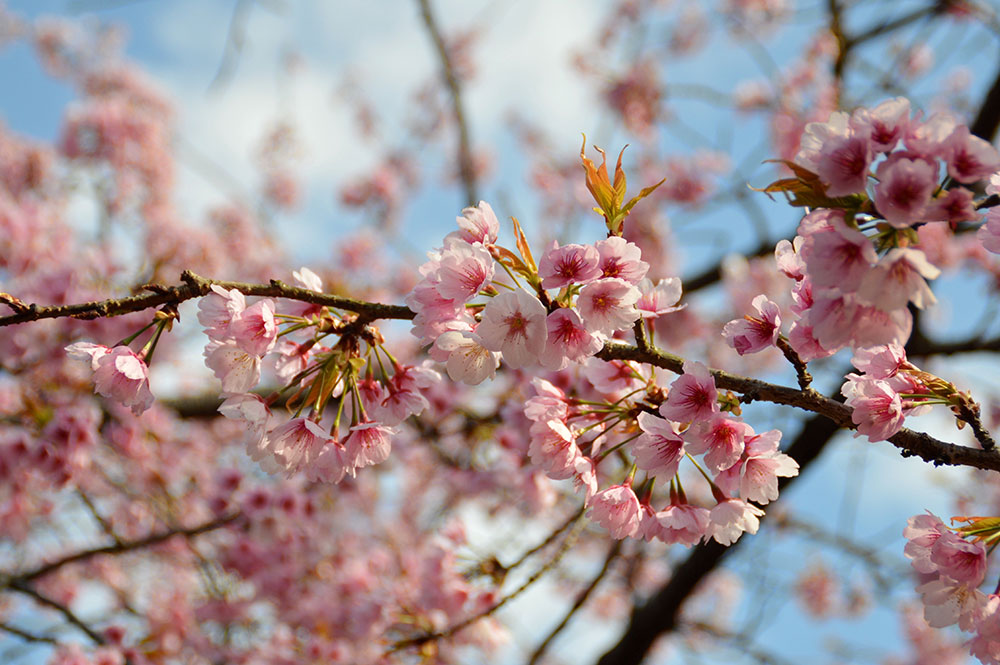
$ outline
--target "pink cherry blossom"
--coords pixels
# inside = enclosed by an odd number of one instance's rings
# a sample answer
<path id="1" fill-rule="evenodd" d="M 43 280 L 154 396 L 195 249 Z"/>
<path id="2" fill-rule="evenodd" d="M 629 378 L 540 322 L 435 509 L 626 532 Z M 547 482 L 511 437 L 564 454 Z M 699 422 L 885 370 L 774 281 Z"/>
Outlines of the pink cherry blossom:
<path id="1" fill-rule="evenodd" d="M 976 634 L 968 643 L 970 653 L 985 665 L 1000 665 L 1000 595 L 990 594 L 983 605 L 975 628 Z"/>
<path id="2" fill-rule="evenodd" d="M 548 476 L 554 479 L 564 479 L 572 477 L 577 473 L 575 460 L 582 455 L 575 442 L 576 438 L 567 426 L 560 420 L 537 421 L 531 428 L 531 440 L 528 453 L 531 460 L 534 465 L 544 470 Z"/>
<path id="3" fill-rule="evenodd" d="M 637 245 L 618 236 L 612 236 L 601 241 L 597 242 L 595 246 L 599 253 L 600 261 L 599 267 L 604 278 L 619 278 L 636 286 L 644 278 L 649 268 L 649 264 L 641 259 L 641 250 Z"/>
<path id="4" fill-rule="evenodd" d="M 459 242 L 452 242 L 441 252 L 438 267 L 436 288 L 444 299 L 464 303 L 475 297 L 477 293 L 488 285 L 494 274 L 494 262 L 488 251 L 481 244 L 471 245 Z"/>
<path id="5" fill-rule="evenodd" d="M 640 522 L 640 505 L 638 499 L 630 486 L 626 485 L 613 485 L 597 493 L 592 499 L 588 517 L 608 530 L 610 536 L 618 540 L 637 534 Z"/>
<path id="6" fill-rule="evenodd" d="M 793 242 L 783 239 L 778 242 L 775 248 L 775 259 L 778 269 L 788 277 L 797 280 L 801 280 L 805 274 L 805 265 L 800 255 L 801 247 L 804 238 L 801 236 L 796 236 Z"/>
<path id="7" fill-rule="evenodd" d="M 921 599 L 924 604 L 924 617 L 929 625 L 936 628 L 941 628 L 958 623 L 962 630 L 971 631 L 982 617 L 988 598 L 979 590 L 943 577 L 925 583 L 915 588 L 921 595 Z"/>
<path id="8" fill-rule="evenodd" d="M 874 155 L 873 145 L 867 133 L 855 133 L 847 136 L 834 136 L 827 139 L 820 150 L 816 172 L 827 186 L 826 191 L 828 196 L 834 197 L 863 192 L 867 186 L 868 169 Z"/>
<path id="9" fill-rule="evenodd" d="M 64 348 L 71 357 L 90 362 L 94 374 L 95 392 L 131 408 L 135 415 L 139 415 L 151 407 L 155 399 L 149 388 L 148 368 L 143 359 L 126 346 L 118 346 L 111 348 L 84 342 L 78 342 Z"/>
<path id="10" fill-rule="evenodd" d="M 830 215 L 830 227 L 806 235 L 800 252 L 814 287 L 825 288 L 837 288 L 844 292 L 855 290 L 878 258 L 870 240 L 859 231 L 848 227 L 844 221 L 842 213 Z"/>
<path id="11" fill-rule="evenodd" d="M 247 308 L 233 319 L 229 327 L 229 333 L 239 347 L 248 353 L 263 357 L 275 346 L 278 331 L 274 316 L 275 308 L 274 300 L 262 300 Z"/>
<path id="12" fill-rule="evenodd" d="M 925 122 L 914 119 L 904 140 L 905 145 L 909 150 L 921 155 L 932 157 L 941 157 L 945 153 L 946 147 L 945 142 L 952 134 L 958 125 L 957 119 L 949 113 L 935 113 Z"/>
<path id="13" fill-rule="evenodd" d="M 709 520 L 705 535 L 706 539 L 713 538 L 719 543 L 727 546 L 739 539 L 743 532 L 755 534 L 759 527 L 759 517 L 764 516 L 764 511 L 739 499 L 722 500 L 710 511 Z"/>
<path id="14" fill-rule="evenodd" d="M 557 419 L 565 422 L 569 414 L 566 394 L 560 389 L 545 379 L 534 377 L 531 383 L 537 394 L 525 402 L 524 409 L 525 417 L 534 422 L 539 422 L 551 419 Z"/>
<path id="15" fill-rule="evenodd" d="M 933 544 L 948 530 L 939 517 L 928 512 L 927 514 L 912 516 L 908 521 L 908 525 L 903 531 L 903 535 L 908 541 L 904 548 L 904 555 L 911 560 L 911 564 L 917 572 L 927 574 L 937 573 L 938 567 L 931 559 Z"/>
<path id="16" fill-rule="evenodd" d="M 448 331 L 441 334 L 435 341 L 434 348 L 439 349 L 447 354 L 446 366 L 449 377 L 453 380 L 477 386 L 484 380 L 493 378 L 500 363 L 501 354 L 485 348 L 480 337 L 472 331 Z"/>
<path id="17" fill-rule="evenodd" d="M 502 353 L 503 359 L 510 367 L 515 369 L 537 363 L 546 347 L 547 332 L 546 319 L 547 313 L 544 306 L 537 298 L 519 288 L 518 290 L 503 293 L 493 298 L 486 306 L 482 314 L 482 321 L 475 330 L 482 340 L 483 346 L 490 350 Z"/>
<path id="18" fill-rule="evenodd" d="M 621 395 L 638 389 L 645 385 L 649 375 L 648 367 L 631 361 L 614 360 L 610 361 L 602 361 L 595 358 L 590 358 L 585 365 L 585 375 L 588 381 L 599 391 L 609 395 Z"/>
<path id="19" fill-rule="evenodd" d="M 721 413 L 716 413 L 707 420 L 695 422 L 684 434 L 684 439 L 688 445 L 688 451 L 695 455 L 705 453 L 705 463 L 708 468 L 717 472 L 730 468 L 740 459 L 744 449 L 744 441 L 746 436 L 752 435 L 752 430 L 745 423 Z"/>
<path id="20" fill-rule="evenodd" d="M 931 547 L 930 559 L 941 575 L 971 588 L 978 587 L 984 580 L 987 568 L 986 550 L 982 543 L 965 540 L 957 534 L 951 531 L 944 531 Z"/>
<path id="21" fill-rule="evenodd" d="M 457 221 L 460 231 L 456 233 L 457 237 L 468 243 L 480 243 L 487 247 L 491 246 L 498 241 L 499 229 L 499 222 L 490 204 L 484 201 L 480 201 L 477 207 L 468 207 L 462 210 L 462 217 L 457 217 Z"/>
<path id="22" fill-rule="evenodd" d="M 707 534 L 710 521 L 710 511 L 705 508 L 685 503 L 671 504 L 655 514 L 662 528 L 660 539 L 668 543 L 678 543 L 688 546 L 692 546 L 698 543 Z"/>
<path id="23" fill-rule="evenodd" d="M 902 428 L 904 417 L 901 400 L 898 394 L 887 381 L 849 374 L 848 381 L 842 388 L 841 392 L 847 398 L 846 402 L 852 409 L 852 421 L 858 426 L 857 433 L 868 436 L 870 442 L 887 440 Z"/>
<path id="24" fill-rule="evenodd" d="M 928 221 L 939 221 L 956 223 L 966 221 L 978 221 L 980 214 L 976 208 L 973 192 L 963 187 L 953 187 L 932 200 L 925 210 L 923 217 Z"/>
<path id="25" fill-rule="evenodd" d="M 793 477 L 798 475 L 799 465 L 794 459 L 778 450 L 778 444 L 781 434 L 777 429 L 749 437 L 745 441 L 745 460 L 741 465 L 739 482 L 740 496 L 747 501 L 754 501 L 759 504 L 766 504 L 778 498 L 778 477 Z"/>
<path id="26" fill-rule="evenodd" d="M 716 386 L 713 378 L 705 365 L 696 361 L 686 361 L 683 366 L 684 373 L 671 384 L 666 401 L 659 407 L 660 414 L 665 418 L 679 422 L 689 422 L 707 419 L 719 411 Z"/>
<path id="27" fill-rule="evenodd" d="M 395 426 L 410 416 L 422 413 L 430 404 L 422 392 L 442 381 L 440 374 L 426 365 L 409 365 L 399 366 L 389 382 L 385 384 L 385 396 L 369 416 L 388 426 Z"/>
<path id="28" fill-rule="evenodd" d="M 590 283 L 581 290 L 577 304 L 584 323 L 589 330 L 611 336 L 617 331 L 628 329 L 640 316 L 640 312 L 635 306 L 641 294 L 638 288 L 624 280 L 617 278 L 605 278 Z"/>
<path id="29" fill-rule="evenodd" d="M 724 327 L 722 333 L 727 342 L 731 346 L 741 355 L 758 352 L 775 345 L 780 334 L 780 310 L 777 304 L 767 299 L 765 295 L 761 294 L 755 297 L 752 303 L 757 316 L 747 315 L 742 319 L 738 319 L 728 322 Z"/>
<path id="30" fill-rule="evenodd" d="M 917 307 L 922 309 L 937 302 L 925 280 L 938 278 L 940 270 L 929 263 L 921 250 L 910 248 L 896 248 L 889 251 L 864 278 L 858 288 L 858 296 L 861 301 L 872 305 L 884 311 L 890 311 L 905 308 L 907 303 L 911 302 Z"/>
<path id="31" fill-rule="evenodd" d="M 865 126 L 870 137 L 873 149 L 877 152 L 887 153 L 893 149 L 906 134 L 909 127 L 910 117 L 910 101 L 903 97 L 896 97 L 879 104 L 871 110 L 859 109 L 852 114 L 851 124 L 855 126 Z"/>
<path id="32" fill-rule="evenodd" d="M 996 208 L 990 208 L 987 212 L 985 218 L 985 223 L 977 230 L 977 238 L 984 248 L 993 253 L 1000 254 L 1000 209 Z"/>
<path id="33" fill-rule="evenodd" d="M 857 348 L 851 361 L 855 368 L 864 373 L 871 378 L 878 379 L 886 379 L 895 376 L 897 372 L 907 364 L 905 349 L 897 343 L 866 348 Z"/>
<path id="34" fill-rule="evenodd" d="M 897 228 L 905 228 L 922 219 L 936 187 L 938 170 L 937 163 L 928 159 L 911 159 L 892 156 L 879 165 L 876 172 L 879 181 L 875 188 L 875 202 L 879 211 L 890 224 Z"/>
<path id="35" fill-rule="evenodd" d="M 221 341 L 230 336 L 229 327 L 233 320 L 239 317 L 246 308 L 244 295 L 237 289 L 227 290 L 214 284 L 209 288 L 213 291 L 199 300 L 198 320 L 205 329 L 206 334 L 213 340 Z"/>
<path id="36" fill-rule="evenodd" d="M 599 333 L 591 333 L 585 326 L 580 316 L 574 309 L 560 307 L 547 316 L 546 323 L 548 334 L 545 353 L 540 360 L 542 365 L 548 369 L 559 370 L 566 368 L 571 362 L 580 363 L 584 362 L 603 348 L 605 338 Z"/>
<path id="37" fill-rule="evenodd" d="M 346 450 L 346 458 L 350 466 L 357 468 L 378 464 L 388 459 L 391 447 L 391 438 L 395 433 L 394 429 L 377 422 L 366 421 L 350 427 L 350 432 L 343 444 Z"/>
<path id="38" fill-rule="evenodd" d="M 323 448 L 329 445 L 336 445 L 336 440 L 317 423 L 308 418 L 294 418 L 272 430 L 268 435 L 268 450 L 288 476 L 315 464 Z"/>
<path id="39" fill-rule="evenodd" d="M 544 289 L 559 288 L 571 284 L 583 284 L 601 277 L 601 270 L 599 266 L 600 255 L 595 247 L 588 245 L 571 244 L 560 247 L 554 240 L 553 245 L 542 257 L 538 265 L 539 275 L 542 279 L 542 285 Z"/>
<path id="40" fill-rule="evenodd" d="M 1000 168 L 1000 155 L 992 144 L 977 136 L 972 135 L 967 126 L 959 125 L 946 140 L 943 147 L 943 156 L 947 163 L 949 175 L 957 181 L 964 184 L 973 183 L 987 178 Z"/>
<path id="41" fill-rule="evenodd" d="M 216 376 L 222 383 L 222 391 L 232 393 L 246 393 L 255 387 L 260 380 L 261 374 L 261 357 L 253 353 L 248 352 L 237 345 L 235 341 L 230 340 L 224 343 L 210 342 L 206 347 L 204 351 L 206 366 L 213 370 Z"/>
<path id="42" fill-rule="evenodd" d="M 644 278 L 638 285 L 641 295 L 636 304 L 642 318 L 651 319 L 685 308 L 686 305 L 676 306 L 682 295 L 681 282 L 679 278 L 660 279 L 655 285 L 648 278 Z"/>
<path id="43" fill-rule="evenodd" d="M 668 421 L 643 411 L 637 418 L 639 427 L 642 433 L 633 445 L 633 452 L 637 466 L 649 474 L 666 481 L 676 475 L 679 464 L 684 455 L 684 441 L 677 431 L 678 427 L 676 423 Z"/>

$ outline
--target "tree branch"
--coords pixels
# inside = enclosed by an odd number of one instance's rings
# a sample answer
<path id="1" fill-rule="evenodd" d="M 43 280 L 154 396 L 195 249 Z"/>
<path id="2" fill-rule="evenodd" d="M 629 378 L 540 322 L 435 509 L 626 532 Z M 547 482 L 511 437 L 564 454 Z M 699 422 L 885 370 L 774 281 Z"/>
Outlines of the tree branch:
<path id="1" fill-rule="evenodd" d="M 822 415 L 839 428 L 856 429 L 851 417 L 851 409 L 839 401 L 823 396 L 811 389 L 803 390 L 774 384 L 711 368 L 711 373 L 718 387 L 742 394 L 745 402 L 760 400 L 781 405 L 793 406 Z M 936 465 L 962 465 L 983 469 L 1000 471 L 1000 453 L 988 451 L 944 442 L 922 433 L 903 429 L 888 440 L 901 450 L 904 456 L 916 456 Z M 596 356 L 605 360 L 630 360 L 648 364 L 682 374 L 684 358 L 655 349 L 642 350 L 635 346 L 611 341 Z"/>
<path id="2" fill-rule="evenodd" d="M 429 0 L 418 0 L 423 21 L 428 33 L 432 40 L 441 66 L 441 75 L 450 94 L 452 113 L 458 135 L 457 159 L 459 166 L 459 174 L 465 191 L 466 205 L 473 206 L 478 203 L 475 168 L 471 148 L 471 140 L 462 100 L 461 86 L 444 39 L 434 17 Z"/>
<path id="3" fill-rule="evenodd" d="M 623 541 L 615 540 L 609 550 L 602 567 L 588 585 L 580 591 L 570 609 L 559 623 L 538 646 L 529 659 L 528 665 L 535 665 L 542 658 L 551 642 L 555 639 L 587 601 L 610 570 L 611 566 L 620 553 Z"/>
<path id="4" fill-rule="evenodd" d="M 357 313 L 369 321 L 380 319 L 395 319 L 412 320 L 416 315 L 409 307 L 367 302 L 351 298 L 321 293 L 302 288 L 290 286 L 278 280 L 271 280 L 269 284 L 259 284 L 207 279 L 186 270 L 180 277 L 185 284 L 166 287 L 154 284 L 143 286 L 149 293 L 117 299 L 110 299 L 77 304 L 53 306 L 42 306 L 31 304 L 7 305 L 16 310 L 14 314 L 0 317 L 0 327 L 21 323 L 53 318 L 90 319 L 123 315 L 169 304 L 176 305 L 187 300 L 201 297 L 209 293 L 213 284 L 226 289 L 236 289 L 246 295 L 285 298 L 340 309 Z"/>
<path id="5" fill-rule="evenodd" d="M 18 580 L 8 585 L 9 589 L 30 597 L 40 604 L 55 610 L 61 614 L 68 622 L 76 627 L 88 636 L 96 645 L 102 645 L 106 642 L 103 637 L 78 617 L 66 606 L 46 596 L 42 595 L 25 582 Z"/>
<path id="6" fill-rule="evenodd" d="M 21 587 L 61 568 L 66 565 L 83 561 L 102 555 L 117 554 L 146 548 L 159 544 L 175 536 L 192 537 L 226 526 L 239 518 L 239 513 L 226 516 L 198 526 L 184 529 L 172 529 L 137 540 L 119 542 L 103 547 L 81 551 L 42 565 L 32 570 L 6 576 L 1 587 L 21 590 Z"/>

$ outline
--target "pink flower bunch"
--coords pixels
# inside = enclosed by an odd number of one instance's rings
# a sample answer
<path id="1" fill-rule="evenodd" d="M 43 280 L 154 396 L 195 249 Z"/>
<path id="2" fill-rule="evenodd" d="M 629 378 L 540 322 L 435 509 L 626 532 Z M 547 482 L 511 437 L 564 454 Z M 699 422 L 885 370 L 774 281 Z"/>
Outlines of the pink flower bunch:
<path id="1" fill-rule="evenodd" d="M 781 324 L 780 309 L 777 304 L 769 300 L 763 294 L 755 297 L 752 303 L 757 315 L 745 315 L 743 319 L 738 319 L 731 321 L 724 326 L 723 333 L 727 343 L 731 346 L 741 355 L 757 352 L 775 345 L 779 337 Z"/>
<path id="2" fill-rule="evenodd" d="M 938 517 L 929 513 L 910 518 L 903 534 L 908 541 L 903 551 L 922 581 L 915 589 L 920 594 L 924 607 L 924 618 L 931 627 L 940 628 L 956 624 L 964 631 L 976 634 L 968 643 L 972 655 L 987 665 L 997 665 L 1000 661 L 1000 595 L 983 593 L 978 588 L 983 581 L 987 570 L 987 551 L 982 541 L 963 538 L 961 528 L 956 531 L 947 527 Z M 973 521 L 977 518 L 961 518 Z"/>
<path id="3" fill-rule="evenodd" d="M 207 365 L 222 382 L 223 391 L 227 393 L 246 393 L 260 381 L 262 357 L 274 348 L 277 337 L 277 325 L 275 319 L 275 302 L 268 298 L 247 307 L 243 294 L 236 289 L 227 290 L 212 284 L 212 292 L 200 300 L 198 318 L 210 340 L 204 351 Z"/>
<path id="4" fill-rule="evenodd" d="M 887 440 L 901 429 L 906 415 L 918 415 L 926 409 L 917 396 L 930 392 L 917 376 L 904 370 L 918 370 L 906 360 L 904 349 L 895 343 L 881 346 L 858 350 L 852 360 L 855 367 L 864 374 L 849 373 L 841 391 L 852 410 L 852 420 L 857 426 L 857 435 L 866 435 L 871 442 Z"/>
<path id="5" fill-rule="evenodd" d="M 824 183 L 826 195 L 833 197 L 865 193 L 873 162 L 880 156 L 886 157 L 875 169 L 876 181 L 874 200 L 882 218 L 896 228 L 905 228 L 921 221 L 962 221 L 958 219 L 939 219 L 940 209 L 935 207 L 935 195 L 942 165 L 951 178 L 962 184 L 971 184 L 987 178 L 1000 169 L 1000 155 L 990 143 L 969 133 L 969 129 L 950 115 L 936 114 L 924 122 L 919 116 L 911 117 L 909 101 L 900 97 L 883 102 L 872 109 L 859 108 L 851 114 L 836 112 L 824 123 L 811 123 L 807 125 L 794 161 L 817 174 Z"/>
<path id="6" fill-rule="evenodd" d="M 925 280 L 937 278 L 941 271 L 928 261 L 923 251 L 910 247 L 899 247 L 890 250 L 880 257 L 872 241 L 841 210 L 820 208 L 803 217 L 795 242 L 782 241 L 777 245 L 775 254 L 779 269 L 794 281 L 791 312 L 794 318 L 788 334 L 789 343 L 804 361 L 825 357 L 846 346 L 857 348 L 904 343 L 912 329 L 912 317 L 907 308 L 908 303 L 923 309 L 936 301 Z"/>
<path id="7" fill-rule="evenodd" d="M 363 338 L 345 335 L 332 349 L 320 343 L 328 335 L 339 334 L 345 323 L 328 308 L 296 302 L 264 299 L 248 306 L 242 292 L 213 285 L 212 292 L 200 300 L 198 318 L 210 340 L 205 351 L 206 363 L 221 380 L 225 399 L 219 410 L 226 417 L 245 424 L 248 454 L 267 471 L 291 476 L 300 472 L 309 480 L 336 483 L 363 467 L 383 463 L 390 454 L 392 439 L 400 422 L 430 406 L 423 392 L 440 381 L 440 374 L 427 366 L 403 365 L 390 358 L 388 366 L 380 359 L 375 364 L 381 369 L 376 377 L 372 363 L 363 361 L 361 339 L 367 344 L 367 354 L 380 354 L 381 336 L 376 330 L 362 332 Z M 270 406 L 278 395 L 266 398 L 249 392 L 260 380 L 264 357 L 270 356 L 275 375 L 294 389 L 289 405 L 301 405 L 295 416 L 285 422 L 274 418 Z M 299 287 L 321 292 L 322 280 L 306 267 L 292 274 Z M 339 406 L 332 425 L 321 425 L 330 399 Z M 281 344 L 277 344 L 279 322 L 288 325 Z M 346 436 L 339 436 L 342 419 L 349 422 Z M 299 415 L 306 406 L 312 410 L 310 416 Z M 367 364 L 369 369 L 362 375 L 359 368 Z"/>
<path id="8" fill-rule="evenodd" d="M 594 472 L 606 456 L 599 453 L 599 440 L 613 435 L 609 429 L 600 429 L 596 437 L 584 437 L 606 412 L 568 396 L 548 381 L 534 379 L 536 395 L 527 401 L 524 413 L 531 422 L 530 461 L 553 479 L 573 478 L 577 486 L 586 488 L 591 519 L 605 527 L 614 538 L 638 537 L 692 545 L 704 538 L 731 545 L 743 531 L 756 532 L 763 511 L 749 501 L 764 505 L 778 497 L 778 478 L 797 475 L 798 465 L 779 450 L 780 433 L 775 430 L 758 435 L 739 418 L 721 411 L 713 377 L 702 363 L 686 362 L 683 374 L 674 381 L 657 415 L 646 410 L 639 413 L 636 423 L 640 433 L 626 450 L 631 453 L 636 469 L 644 473 L 648 483 L 656 480 L 671 487 L 671 502 L 659 512 L 650 506 L 648 497 L 640 499 L 633 488 L 633 474 L 623 482 L 598 490 Z M 689 503 L 681 489 L 678 471 L 683 457 L 702 454 L 704 467 L 713 474 L 712 488 L 717 504 L 710 510 Z"/>
<path id="9" fill-rule="evenodd" d="M 911 115 L 909 101 L 898 97 L 870 109 L 861 108 L 850 114 L 834 113 L 827 122 L 808 124 L 794 163 L 812 172 L 818 180 L 810 185 L 825 200 L 801 221 L 798 241 L 778 245 L 779 267 L 796 280 L 793 313 L 800 318 L 792 324 L 788 341 L 804 360 L 822 357 L 850 344 L 854 348 L 905 342 L 913 323 L 907 305 L 923 308 L 936 302 L 926 282 L 941 273 L 901 232 L 921 223 L 974 221 L 979 218 L 971 190 L 961 185 L 945 189 L 940 186 L 945 176 L 965 186 L 990 177 L 1000 169 L 1000 155 L 990 143 L 972 135 L 950 115 L 938 114 L 926 120 Z M 992 240 L 1000 227 L 989 215 L 979 237 L 986 246 L 1000 248 L 1000 241 Z M 870 196 L 867 189 L 872 178 L 876 181 Z"/>
<path id="10" fill-rule="evenodd" d="M 405 299 L 416 314 L 411 332 L 425 345 L 431 345 L 431 357 L 445 364 L 450 378 L 475 385 L 493 376 L 501 360 L 514 369 L 540 365 L 554 371 L 588 360 L 615 333 L 629 329 L 641 317 L 655 317 L 674 310 L 680 295 L 680 280 L 662 280 L 655 285 L 644 279 L 649 268 L 636 245 L 614 235 L 591 245 L 553 245 L 540 258 L 537 269 L 515 258 L 512 252 L 496 244 L 500 226 L 489 204 L 481 201 L 478 207 L 465 209 L 458 219 L 460 231 L 447 235 L 444 247 L 428 255 L 430 260 L 420 268 L 422 279 Z M 521 285 L 508 267 L 512 261 L 529 283 L 529 289 Z M 500 263 L 511 279 L 501 274 Z"/>

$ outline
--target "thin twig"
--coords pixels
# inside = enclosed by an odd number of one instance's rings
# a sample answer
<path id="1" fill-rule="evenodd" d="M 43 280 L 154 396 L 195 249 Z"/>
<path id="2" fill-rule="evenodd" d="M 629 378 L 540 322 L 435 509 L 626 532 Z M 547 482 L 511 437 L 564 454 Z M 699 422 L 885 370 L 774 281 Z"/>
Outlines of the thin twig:
<path id="1" fill-rule="evenodd" d="M 8 585 L 9 589 L 30 597 L 40 604 L 55 610 L 61 614 L 68 622 L 76 627 L 88 636 L 95 644 L 102 645 L 105 643 L 105 639 L 98 633 L 78 617 L 66 606 L 50 598 L 39 593 L 24 581 L 18 580 Z"/>
<path id="2" fill-rule="evenodd" d="M 418 0 L 424 24 L 433 42 L 441 67 L 441 73 L 450 96 L 453 117 L 458 135 L 457 158 L 459 166 L 459 174 L 465 191 L 466 205 L 473 206 L 478 202 L 474 161 L 472 155 L 470 134 L 463 106 L 461 86 L 450 56 L 449 51 L 439 27 L 436 22 L 429 0 Z"/>
<path id="3" fill-rule="evenodd" d="M 117 299 L 110 299 L 70 305 L 42 306 L 32 303 L 26 309 L 11 315 L 0 317 L 0 327 L 51 318 L 67 318 L 90 319 L 123 315 L 169 304 L 177 305 L 182 302 L 207 295 L 214 284 L 226 289 L 236 289 L 246 295 L 285 298 L 355 312 L 371 321 L 378 319 L 414 319 L 415 313 L 407 307 L 367 302 L 345 297 L 321 293 L 302 288 L 290 286 L 274 279 L 268 284 L 258 284 L 207 279 L 186 270 L 181 277 L 185 284 L 173 286 L 145 285 L 149 293 Z"/>
<path id="4" fill-rule="evenodd" d="M 600 583 L 610 570 L 611 566 L 620 554 L 623 540 L 616 540 L 610 548 L 601 569 L 586 587 L 580 592 L 569 610 L 557 626 L 553 629 L 536 649 L 528 661 L 528 665 L 535 665 L 542 658 L 552 641 L 559 635 L 569 622 L 587 601 Z"/>
<path id="5" fill-rule="evenodd" d="M 59 643 L 53 638 L 48 636 L 36 635 L 5 623 L 0 622 L 0 630 L 16 636 L 26 641 L 31 642 L 53 644 L 53 645 Z"/>
<path id="6" fill-rule="evenodd" d="M 523 553 L 519 558 L 506 567 L 508 571 L 516 568 L 526 561 L 531 556 L 545 548 L 554 541 L 567 529 L 581 518 L 586 507 L 581 507 L 567 518 L 565 522 L 557 528 L 539 544 Z"/>
<path id="7" fill-rule="evenodd" d="M 166 541 L 176 536 L 192 537 L 221 528 L 235 521 L 241 516 L 236 513 L 194 527 L 173 529 L 137 540 L 118 542 L 112 545 L 81 551 L 40 566 L 32 570 L 6 576 L 1 588 L 17 588 L 51 573 L 69 564 L 84 561 L 100 555 L 118 554 L 150 547 Z"/>
<path id="8" fill-rule="evenodd" d="M 580 532 L 587 522 L 580 520 L 565 538 L 558 549 L 547 562 L 526 579 L 521 585 L 486 609 L 440 631 L 426 633 L 398 641 L 390 647 L 389 653 L 412 647 L 418 647 L 431 642 L 448 638 L 467 627 L 479 621 L 492 615 L 508 603 L 518 597 L 535 583 L 545 574 L 557 565 L 562 558 L 574 545 Z"/>

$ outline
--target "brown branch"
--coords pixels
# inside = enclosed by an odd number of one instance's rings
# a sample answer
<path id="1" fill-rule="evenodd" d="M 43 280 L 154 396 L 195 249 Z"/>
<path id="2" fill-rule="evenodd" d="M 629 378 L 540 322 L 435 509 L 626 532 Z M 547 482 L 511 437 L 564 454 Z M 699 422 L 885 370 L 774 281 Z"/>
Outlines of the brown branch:
<path id="1" fill-rule="evenodd" d="M 351 298 L 322 293 L 288 285 L 278 280 L 271 280 L 269 284 L 258 284 L 206 279 L 190 271 L 183 271 L 181 278 L 184 284 L 166 287 L 158 285 L 145 285 L 149 293 L 117 299 L 110 299 L 77 304 L 53 306 L 41 306 L 31 303 L 26 309 L 11 315 L 0 317 L 0 327 L 43 319 L 58 318 L 90 319 L 123 315 L 169 304 L 176 305 L 187 300 L 201 297 L 209 293 L 213 284 L 226 289 L 236 289 L 246 295 L 283 298 L 336 308 L 357 313 L 367 321 L 382 319 L 395 319 L 412 320 L 416 315 L 409 307 L 367 302 Z"/>
<path id="2" fill-rule="evenodd" d="M 0 622 L 0 630 L 16 636 L 28 642 L 45 643 L 54 645 L 59 643 L 53 638 L 48 636 L 36 635 L 5 623 Z"/>
<path id="3" fill-rule="evenodd" d="M 162 543 L 176 536 L 192 537 L 221 528 L 235 521 L 241 516 L 237 513 L 226 516 L 195 527 L 180 529 L 172 529 L 137 540 L 121 541 L 111 545 L 78 552 L 40 566 L 32 570 L 6 576 L 0 589 L 7 588 L 20 590 L 24 586 L 69 564 L 85 561 L 97 556 L 122 553 L 146 548 Z"/>
<path id="4" fill-rule="evenodd" d="M 475 206 L 478 201 L 474 160 L 472 155 L 470 134 L 463 106 L 461 86 L 450 57 L 449 51 L 432 11 L 429 0 L 418 0 L 423 21 L 428 33 L 432 40 L 441 66 L 441 75 L 450 94 L 453 118 L 456 124 L 458 136 L 457 158 L 459 166 L 459 174 L 465 191 L 466 205 Z"/>
<path id="5" fill-rule="evenodd" d="M 822 415 L 837 426 L 846 429 L 856 429 L 851 417 L 851 409 L 839 401 L 823 396 L 811 389 L 803 390 L 774 384 L 713 369 L 711 373 L 718 387 L 742 394 L 745 402 L 764 401 L 776 404 L 796 407 Z M 903 429 L 888 440 L 900 450 L 904 456 L 916 456 L 936 465 L 962 465 L 988 470 L 1000 470 L 1000 453 L 947 443 L 925 434 Z M 679 374 L 683 373 L 684 358 L 656 349 L 644 351 L 635 346 L 609 341 L 596 356 L 604 360 L 630 360 L 653 365 Z"/>
<path id="6" fill-rule="evenodd" d="M 528 665 L 535 665 L 544 655 L 552 641 L 558 636 L 587 601 L 610 570 L 611 566 L 620 554 L 623 540 L 615 540 L 609 550 L 602 567 L 588 585 L 580 591 L 568 612 L 559 623 L 538 646 L 529 659 Z"/>
<path id="7" fill-rule="evenodd" d="M 557 565 L 562 558 L 572 547 L 576 543 L 579 533 L 587 523 L 581 519 L 584 513 L 580 509 L 574 528 L 568 534 L 549 560 L 531 575 L 518 587 L 484 610 L 452 625 L 439 631 L 428 632 L 398 641 L 391 645 L 387 653 L 394 652 L 413 647 L 419 647 L 431 642 L 450 637 L 467 627 L 479 621 L 492 615 L 508 603 L 521 595 L 545 574 Z"/>
<path id="8" fill-rule="evenodd" d="M 103 637 L 82 620 L 66 606 L 46 596 L 42 595 L 25 582 L 19 580 L 8 585 L 9 589 L 23 594 L 33 599 L 41 605 L 46 606 L 62 614 L 65 619 L 84 633 L 97 645 L 102 645 L 106 642 Z"/>

